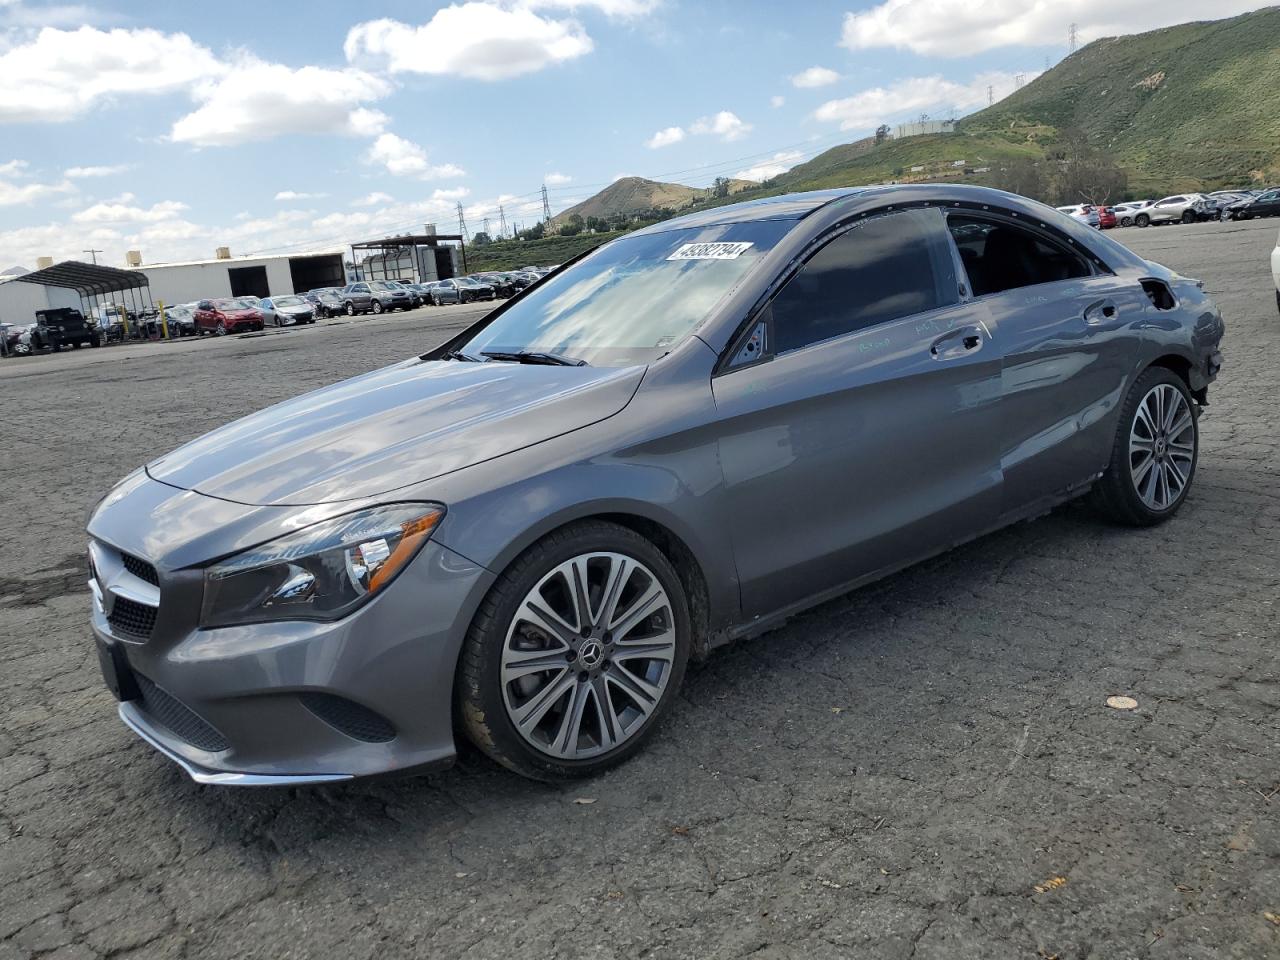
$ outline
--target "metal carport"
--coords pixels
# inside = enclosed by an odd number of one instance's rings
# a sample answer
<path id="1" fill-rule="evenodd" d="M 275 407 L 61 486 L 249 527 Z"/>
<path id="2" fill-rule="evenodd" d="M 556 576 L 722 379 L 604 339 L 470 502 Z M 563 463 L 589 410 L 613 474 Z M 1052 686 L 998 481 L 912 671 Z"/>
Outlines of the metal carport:
<path id="1" fill-rule="evenodd" d="M 107 303 L 122 303 L 133 317 L 154 310 L 147 276 L 143 272 L 75 261 L 65 261 L 49 267 L 15 277 L 11 281 L 75 290 L 79 294 L 85 318 L 96 317 L 96 308 Z M 119 295 L 108 300 L 111 294 Z"/>

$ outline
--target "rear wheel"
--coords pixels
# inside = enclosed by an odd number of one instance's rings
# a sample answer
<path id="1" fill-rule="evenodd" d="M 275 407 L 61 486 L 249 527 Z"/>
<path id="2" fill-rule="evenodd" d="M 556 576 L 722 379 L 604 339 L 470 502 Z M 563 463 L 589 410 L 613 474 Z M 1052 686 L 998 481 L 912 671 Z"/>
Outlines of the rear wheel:
<path id="1" fill-rule="evenodd" d="M 555 780 L 593 775 L 624 760 L 640 749 L 677 695 L 689 654 L 691 630 L 685 594 L 672 565 L 653 544 L 629 529 L 601 521 L 588 521 L 553 533 L 522 554 L 501 576 L 483 602 L 469 630 L 459 668 L 456 699 L 467 735 L 486 753 L 514 771 L 536 779 Z"/>
<path id="2" fill-rule="evenodd" d="M 1123 227 L 1127 227 L 1133 224 L 1132 218 L 1126 216 L 1119 219 L 1119 225 Z"/>
<path id="3" fill-rule="evenodd" d="M 1145 228 L 1149 226 L 1151 221 L 1149 215 L 1140 212 L 1135 218 L 1134 223 L 1140 228 Z"/>
<path id="4" fill-rule="evenodd" d="M 1198 409 L 1182 378 L 1166 368 L 1151 367 L 1133 384 L 1122 408 L 1110 464 L 1092 492 L 1095 506 L 1108 518 L 1131 526 L 1149 526 L 1165 521 L 1176 512 L 1189 492 L 1198 462 Z"/>

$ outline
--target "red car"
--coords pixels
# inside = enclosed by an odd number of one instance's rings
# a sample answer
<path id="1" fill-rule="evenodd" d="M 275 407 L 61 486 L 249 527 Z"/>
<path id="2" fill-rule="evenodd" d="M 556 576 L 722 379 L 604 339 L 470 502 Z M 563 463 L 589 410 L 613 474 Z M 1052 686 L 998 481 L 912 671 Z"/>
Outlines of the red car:
<path id="1" fill-rule="evenodd" d="M 1098 206 L 1099 220 L 1099 229 L 1109 229 L 1117 226 L 1117 219 L 1113 208 L 1106 206 Z"/>
<path id="2" fill-rule="evenodd" d="M 264 329 L 264 320 L 256 298 L 226 298 L 199 301 L 194 312 L 195 325 L 198 334 L 202 336 L 208 333 L 220 336 L 235 333 L 251 331 L 260 331 Z"/>

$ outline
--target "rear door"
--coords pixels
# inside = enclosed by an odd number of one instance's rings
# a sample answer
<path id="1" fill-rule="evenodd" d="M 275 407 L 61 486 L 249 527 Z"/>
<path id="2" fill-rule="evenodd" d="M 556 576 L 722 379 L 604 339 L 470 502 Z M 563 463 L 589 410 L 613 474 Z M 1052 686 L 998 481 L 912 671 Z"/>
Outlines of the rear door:
<path id="1" fill-rule="evenodd" d="M 969 288 L 990 314 L 991 329 L 1002 348 L 1000 439 L 1000 467 L 1004 480 L 1003 515 L 1012 515 L 1090 481 L 1109 461 L 1117 413 L 1138 348 L 1132 325 L 1142 323 L 1149 302 L 1139 284 L 1119 279 L 1089 252 L 1050 226 L 1029 223 L 995 211 L 980 213 L 953 211 L 947 224 L 959 251 Z"/>
<path id="2" fill-rule="evenodd" d="M 962 300 L 941 212 L 929 209 L 880 214 L 835 234 L 794 273 L 731 350 L 712 386 L 719 415 L 718 439 L 744 611 L 752 618 L 916 559 L 973 536 L 995 524 L 1000 500 L 998 429 L 1000 350 L 989 334 L 984 306 Z"/>

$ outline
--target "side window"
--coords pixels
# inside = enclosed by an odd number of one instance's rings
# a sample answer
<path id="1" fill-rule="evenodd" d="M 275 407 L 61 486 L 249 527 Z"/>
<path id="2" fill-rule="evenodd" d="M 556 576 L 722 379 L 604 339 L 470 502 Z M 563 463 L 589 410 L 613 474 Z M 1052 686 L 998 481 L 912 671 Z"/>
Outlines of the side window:
<path id="1" fill-rule="evenodd" d="M 870 218 L 830 241 L 808 260 L 772 299 L 773 352 L 781 354 L 881 323 L 959 302 L 954 268 L 936 210 L 906 210 Z"/>
<path id="2" fill-rule="evenodd" d="M 1088 261 L 1077 252 L 1039 233 L 1015 224 L 963 215 L 952 215 L 947 218 L 948 226 L 963 261 L 974 295 L 979 297 L 1017 288 L 1089 276 L 1092 272 Z"/>

